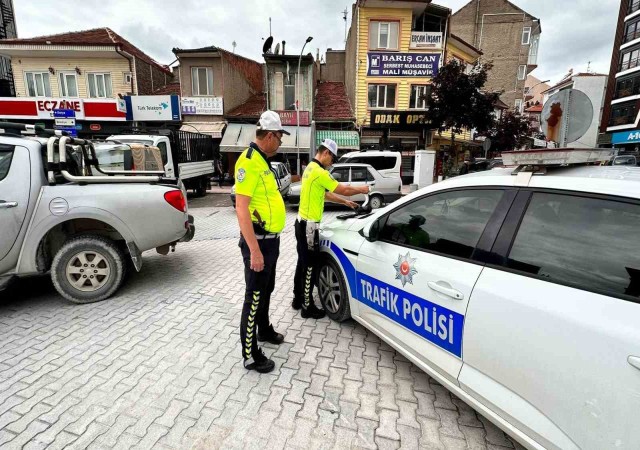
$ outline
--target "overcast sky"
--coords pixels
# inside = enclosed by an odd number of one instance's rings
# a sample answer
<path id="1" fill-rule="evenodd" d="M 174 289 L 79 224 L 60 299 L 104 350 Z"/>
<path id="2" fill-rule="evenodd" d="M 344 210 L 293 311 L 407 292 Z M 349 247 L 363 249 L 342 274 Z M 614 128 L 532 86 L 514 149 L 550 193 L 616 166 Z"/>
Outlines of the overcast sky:
<path id="1" fill-rule="evenodd" d="M 322 55 L 327 48 L 344 49 L 344 24 L 342 11 L 347 8 L 350 14 L 352 1 L 340 0 L 135 0 L 67 0 L 63 2 L 47 0 L 14 0 L 19 37 L 30 37 L 100 27 L 110 27 L 163 64 L 170 64 L 174 59 L 172 47 L 186 48 L 214 45 L 231 50 L 233 41 L 237 42 L 236 53 L 261 61 L 262 39 L 269 36 L 269 17 L 272 17 L 273 35 L 276 41 L 286 40 L 286 53 L 299 53 L 306 37 L 310 35 L 314 38 L 308 48 L 315 56 L 317 47 Z M 540 79 L 556 82 L 571 68 L 576 72 L 586 70 L 589 60 L 593 71 L 608 73 L 620 0 L 511 0 L 517 5 L 542 20 L 542 33 L 539 54 L 539 67 L 532 74 Z M 435 3 L 450 7 L 454 12 L 464 5 L 468 0 L 436 0 Z"/>

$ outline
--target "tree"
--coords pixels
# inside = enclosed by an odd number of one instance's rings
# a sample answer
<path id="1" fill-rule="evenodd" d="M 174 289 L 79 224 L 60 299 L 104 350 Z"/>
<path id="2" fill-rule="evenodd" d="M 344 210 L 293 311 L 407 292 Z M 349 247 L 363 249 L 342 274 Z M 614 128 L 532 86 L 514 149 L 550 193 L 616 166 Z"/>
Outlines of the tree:
<path id="1" fill-rule="evenodd" d="M 511 151 L 521 147 L 525 145 L 528 137 L 532 134 L 531 124 L 528 119 L 519 114 L 512 111 L 505 111 L 495 127 L 487 135 L 491 140 L 491 149 L 496 152 Z"/>
<path id="2" fill-rule="evenodd" d="M 451 60 L 440 68 L 439 72 L 433 79 L 428 115 L 431 126 L 441 133 L 446 130 L 451 130 L 452 135 L 451 147 L 457 159 L 457 150 L 455 146 L 455 135 L 460 133 L 465 129 L 469 130 L 474 129 L 480 134 L 486 133 L 493 129 L 495 120 L 493 114 L 495 104 L 499 98 L 500 93 L 493 93 L 483 92 L 491 65 L 478 63 L 468 74 L 465 66 L 455 60 Z"/>

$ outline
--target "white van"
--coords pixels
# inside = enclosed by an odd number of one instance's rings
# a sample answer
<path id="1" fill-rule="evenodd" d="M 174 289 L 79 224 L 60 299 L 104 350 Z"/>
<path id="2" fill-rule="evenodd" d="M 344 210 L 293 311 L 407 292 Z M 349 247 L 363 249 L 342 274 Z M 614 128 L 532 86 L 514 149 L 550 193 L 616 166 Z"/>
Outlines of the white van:
<path id="1" fill-rule="evenodd" d="M 385 178 L 401 178 L 401 169 L 402 157 L 400 152 L 390 151 L 374 151 L 364 151 L 348 153 L 339 158 L 338 163 L 358 163 L 369 164 L 379 172 Z"/>

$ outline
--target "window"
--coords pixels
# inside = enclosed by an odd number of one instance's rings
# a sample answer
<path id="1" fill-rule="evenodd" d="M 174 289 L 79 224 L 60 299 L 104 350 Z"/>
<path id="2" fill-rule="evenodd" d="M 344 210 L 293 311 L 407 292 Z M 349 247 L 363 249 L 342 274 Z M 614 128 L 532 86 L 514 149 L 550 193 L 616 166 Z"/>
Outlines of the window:
<path id="1" fill-rule="evenodd" d="M 428 104 L 428 100 L 431 94 L 431 85 L 413 85 L 411 88 L 411 92 L 410 103 L 409 107 L 412 109 L 427 109 Z"/>
<path id="2" fill-rule="evenodd" d="M 349 170 L 348 166 L 343 168 L 337 168 L 332 171 L 331 174 L 334 179 L 339 182 L 348 182 L 349 180 Z"/>
<path id="3" fill-rule="evenodd" d="M 368 86 L 368 103 L 370 108 L 389 108 L 391 109 L 395 108 L 396 84 L 385 84 L 377 85 L 373 84 Z"/>
<path id="4" fill-rule="evenodd" d="M 524 45 L 529 45 L 531 41 L 531 32 L 532 28 L 530 27 L 524 27 L 523 30 L 521 44 Z"/>
<path id="5" fill-rule="evenodd" d="M 0 145 L 0 181 L 2 181 L 8 174 L 10 168 L 15 147 L 6 145 Z"/>
<path id="6" fill-rule="evenodd" d="M 394 22 L 370 21 L 369 40 L 369 48 L 372 50 L 398 50 L 399 22 Z"/>
<path id="7" fill-rule="evenodd" d="M 131 72 L 124 72 L 123 75 L 124 83 L 127 84 L 131 84 L 133 80 L 133 76 Z"/>
<path id="8" fill-rule="evenodd" d="M 619 68 L 619 71 L 622 71 L 637 67 L 640 63 L 640 49 L 637 49 L 624 53 L 622 57 L 622 61 Z"/>
<path id="9" fill-rule="evenodd" d="M 519 65 L 518 70 L 518 80 L 525 80 L 527 74 L 526 73 L 526 65 Z"/>
<path id="10" fill-rule="evenodd" d="M 509 255 L 508 264 L 510 268 L 538 276 L 548 281 L 573 286 L 584 290 L 603 291 L 611 295 L 626 295 L 640 300 L 640 240 L 636 238 L 640 216 L 640 206 L 616 201 L 556 194 L 534 193 Z"/>
<path id="11" fill-rule="evenodd" d="M 211 68 L 191 67 L 192 79 L 192 95 L 197 96 L 208 96 L 213 95 L 213 72 Z"/>
<path id="12" fill-rule="evenodd" d="M 428 196 L 406 205 L 391 213 L 381 231 L 381 239 L 398 245 L 408 246 L 456 257 L 470 258 L 487 224 L 503 195 L 502 190 L 470 190 L 447 192 Z"/>
<path id="13" fill-rule="evenodd" d="M 163 163 L 164 164 L 166 165 L 168 161 L 167 145 L 166 142 L 159 142 L 157 145 L 160 151 Z"/>
<path id="14" fill-rule="evenodd" d="M 351 175 L 351 182 L 363 182 L 374 181 L 373 175 L 371 175 L 366 167 L 353 167 Z"/>
<path id="15" fill-rule="evenodd" d="M 630 103 L 626 103 L 613 105 L 612 108 L 609 126 L 625 125 L 634 123 L 636 119 L 637 109 L 635 101 Z"/>
<path id="16" fill-rule="evenodd" d="M 639 10 L 640 8 L 640 0 L 631 0 L 633 1 L 629 1 L 629 5 L 628 14 L 631 14 Z"/>
<path id="17" fill-rule="evenodd" d="M 59 91 L 61 96 L 66 97 L 78 97 L 78 91 L 76 73 L 74 72 L 59 72 Z"/>
<path id="18" fill-rule="evenodd" d="M 112 90 L 111 75 L 108 73 L 89 73 L 88 77 L 89 97 L 94 98 L 112 98 Z"/>
<path id="19" fill-rule="evenodd" d="M 49 73 L 45 72 L 26 72 L 27 94 L 30 97 L 51 97 L 51 93 L 49 77 Z"/>
<path id="20" fill-rule="evenodd" d="M 522 99 L 516 99 L 515 102 L 515 108 L 514 108 L 516 112 L 522 113 L 522 107 L 523 103 Z"/>
<path id="21" fill-rule="evenodd" d="M 284 79 L 284 110 L 295 110 L 296 95 L 295 84 L 296 74 L 290 74 L 290 76 Z"/>
<path id="22" fill-rule="evenodd" d="M 536 36 L 532 36 L 529 52 L 528 64 L 531 65 L 537 65 L 538 49 L 540 40 L 540 36 L 538 35 L 534 35 Z"/>
<path id="23" fill-rule="evenodd" d="M 391 156 L 358 156 L 351 158 L 342 160 L 342 157 L 340 162 L 347 162 L 367 164 L 371 165 L 374 169 L 378 170 L 385 170 L 392 169 L 396 166 L 398 158 Z"/>
<path id="24" fill-rule="evenodd" d="M 636 21 L 630 23 L 626 25 L 624 39 L 623 43 L 627 43 L 636 39 L 640 38 L 640 21 Z"/>

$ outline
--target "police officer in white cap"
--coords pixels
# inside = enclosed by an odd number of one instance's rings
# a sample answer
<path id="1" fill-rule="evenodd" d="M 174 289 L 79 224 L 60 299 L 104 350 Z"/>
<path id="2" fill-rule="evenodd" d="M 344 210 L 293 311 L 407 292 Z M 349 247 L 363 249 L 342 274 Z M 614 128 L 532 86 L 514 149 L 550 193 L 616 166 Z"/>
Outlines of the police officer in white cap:
<path id="1" fill-rule="evenodd" d="M 325 312 L 314 304 L 312 295 L 315 282 L 319 248 L 319 226 L 323 215 L 325 200 L 355 208 L 357 204 L 339 196 L 350 196 L 358 194 L 365 194 L 369 192 L 369 186 L 353 187 L 340 183 L 333 178 L 327 170 L 338 158 L 338 146 L 332 139 L 325 139 L 319 147 L 315 157 L 308 165 L 302 176 L 300 199 L 298 216 L 295 225 L 298 259 L 294 282 L 294 299 L 292 305 L 295 310 L 302 309 L 301 317 L 318 319 L 324 317 Z"/>
<path id="2" fill-rule="evenodd" d="M 290 134 L 283 129 L 279 115 L 272 111 L 266 111 L 262 115 L 258 124 L 255 141 L 240 155 L 235 167 L 236 209 L 241 235 L 239 244 L 244 261 L 246 290 L 241 319 L 240 332 L 244 365 L 246 369 L 264 373 L 272 371 L 275 366 L 274 362 L 266 357 L 258 346 L 257 341 L 266 341 L 277 345 L 283 342 L 285 336 L 275 331 L 269 320 L 269 310 L 270 298 L 275 286 L 276 265 L 279 256 L 280 234 L 285 227 L 286 211 L 269 158 L 275 156 L 282 142 L 283 134 Z"/>

